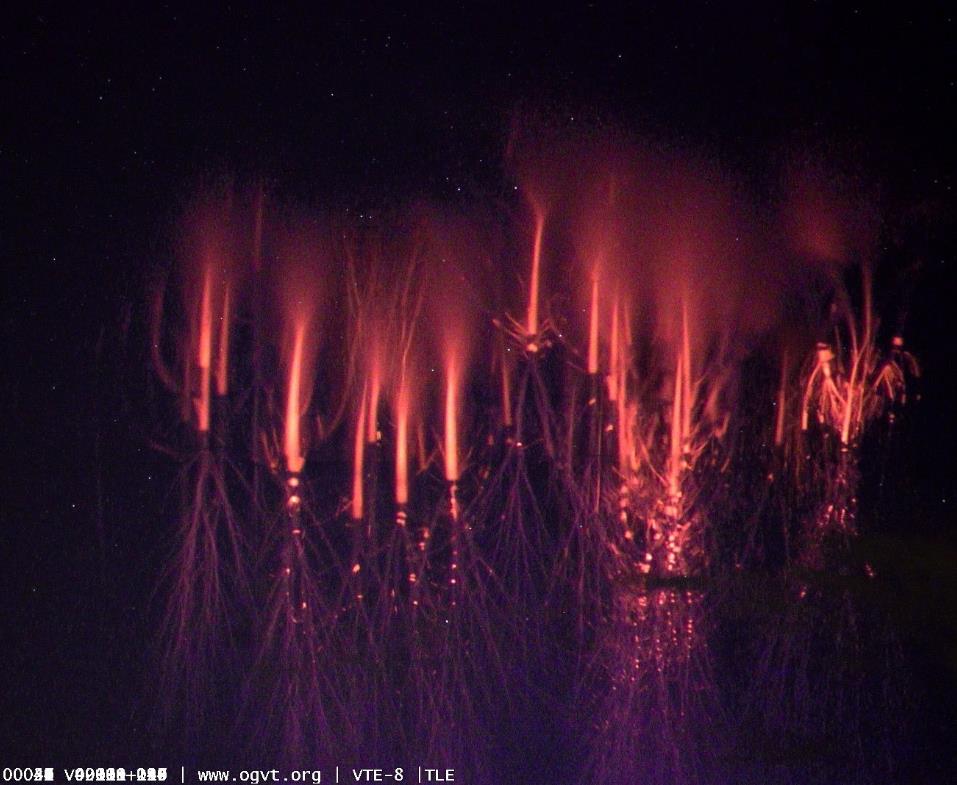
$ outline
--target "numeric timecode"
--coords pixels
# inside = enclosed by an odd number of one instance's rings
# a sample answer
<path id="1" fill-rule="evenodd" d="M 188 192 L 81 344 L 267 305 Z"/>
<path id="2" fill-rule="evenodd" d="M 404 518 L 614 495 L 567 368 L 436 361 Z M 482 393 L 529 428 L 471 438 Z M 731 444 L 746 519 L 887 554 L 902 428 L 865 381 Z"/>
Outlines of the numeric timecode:
<path id="1" fill-rule="evenodd" d="M 165 782 L 168 778 L 168 769 L 164 767 L 157 768 L 151 767 L 145 768 L 141 767 L 128 769 L 123 767 L 89 768 L 64 769 L 64 774 L 68 782 Z"/>
<path id="2" fill-rule="evenodd" d="M 3 782 L 41 782 L 53 780 L 53 769 L 40 767 L 7 767 L 2 769 L 2 776 Z"/>

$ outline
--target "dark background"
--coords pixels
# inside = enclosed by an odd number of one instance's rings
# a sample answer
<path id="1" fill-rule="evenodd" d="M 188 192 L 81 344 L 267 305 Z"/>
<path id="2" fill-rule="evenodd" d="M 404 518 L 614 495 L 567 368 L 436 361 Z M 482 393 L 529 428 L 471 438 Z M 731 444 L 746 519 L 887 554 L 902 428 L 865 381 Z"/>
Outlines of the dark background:
<path id="1" fill-rule="evenodd" d="M 419 195 L 453 199 L 503 190 L 503 150 L 512 119 L 528 109 L 570 126 L 610 123 L 703 151 L 740 174 L 757 195 L 771 190 L 783 159 L 797 150 L 812 149 L 865 175 L 879 190 L 886 263 L 914 269 L 907 335 L 925 370 L 918 402 L 908 411 L 904 456 L 885 472 L 892 491 L 881 497 L 885 553 L 900 578 L 906 636 L 917 642 L 918 694 L 924 696 L 930 758 L 948 755 L 937 741 L 947 738 L 955 691 L 954 508 L 954 295 L 954 11 L 945 4 L 908 3 L 880 12 L 870 3 L 753 3 L 637 3 L 628 13 L 599 2 L 506 9 L 486 2 L 400 12 L 393 5 L 305 6 L 308 11 L 177 8 L 98 7 L 66 14 L 52 6 L 2 21 L 1 248 L 5 282 L 2 305 L 4 465 L 0 517 L 0 765 L 164 765 L 140 757 L 150 746 L 146 711 L 136 696 L 149 694 L 151 597 L 166 545 L 172 466 L 150 449 L 136 396 L 149 372 L 143 360 L 144 297 L 151 271 L 169 257 L 173 221 L 198 186 L 230 175 L 245 183 L 264 178 L 273 193 L 314 204 L 354 209 Z"/>

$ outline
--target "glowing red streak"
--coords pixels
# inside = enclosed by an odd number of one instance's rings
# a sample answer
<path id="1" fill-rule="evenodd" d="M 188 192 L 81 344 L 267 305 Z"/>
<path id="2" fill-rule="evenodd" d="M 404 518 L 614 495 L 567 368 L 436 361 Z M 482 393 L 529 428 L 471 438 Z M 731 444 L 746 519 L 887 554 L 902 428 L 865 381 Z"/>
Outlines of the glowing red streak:
<path id="1" fill-rule="evenodd" d="M 881 366 L 874 342 L 874 329 L 870 272 L 866 268 L 862 270 L 863 308 L 860 327 L 850 309 L 846 314 L 847 342 L 846 352 L 850 355 L 842 362 L 828 343 L 819 343 L 816 352 L 816 361 L 804 387 L 801 416 L 801 429 L 807 429 L 810 410 L 813 405 L 821 422 L 838 431 L 843 448 L 848 448 L 869 419 L 868 411 L 876 412 L 881 404 L 877 396 L 883 379 L 889 398 L 892 402 L 900 388 L 886 384 L 889 373 L 900 379 L 901 367 L 893 362 Z M 840 337 L 836 345 L 839 351 L 846 350 Z M 877 370 L 876 379 L 870 376 Z M 849 361 L 849 369 L 844 370 Z"/>
<path id="2" fill-rule="evenodd" d="M 409 390 L 404 373 L 396 398 L 396 432 L 395 436 L 396 442 L 395 464 L 396 480 L 395 494 L 397 505 L 407 505 L 409 493 L 408 470 L 408 444 Z"/>
<path id="3" fill-rule="evenodd" d="M 869 352 L 872 348 L 871 281 L 869 271 L 865 266 L 862 270 L 863 300 L 863 315 L 864 319 L 863 334 L 859 339 L 853 318 L 848 318 L 853 361 L 847 387 L 847 396 L 841 430 L 841 441 L 844 446 L 849 445 L 850 441 L 852 421 L 856 419 L 859 424 L 863 417 L 863 411 L 858 412 L 855 418 L 855 393 L 859 401 L 858 407 L 862 409 L 863 405 L 864 390 L 858 390 L 858 386 L 862 384 Z"/>
<path id="4" fill-rule="evenodd" d="M 620 364 L 621 359 L 619 347 L 620 343 L 619 318 L 619 305 L 618 294 L 616 293 L 612 310 L 612 319 L 610 341 L 610 362 L 611 366 L 608 378 L 608 390 L 609 400 L 613 402 L 617 401 L 618 395 Z"/>
<path id="5" fill-rule="evenodd" d="M 682 299 L 682 333 L 681 348 L 676 359 L 675 380 L 670 441 L 670 457 L 668 471 L 669 492 L 673 498 L 680 495 L 681 476 L 685 451 L 691 438 L 691 420 L 693 405 L 693 399 L 690 339 L 686 299 Z"/>
<path id="6" fill-rule="evenodd" d="M 369 444 L 377 442 L 379 437 L 378 426 L 378 410 L 382 384 L 381 379 L 380 358 L 377 350 L 371 365 L 369 386 L 370 390 L 367 413 L 366 439 Z"/>
<path id="7" fill-rule="evenodd" d="M 200 332 L 198 346 L 197 364 L 200 370 L 200 385 L 199 396 L 196 402 L 197 410 L 197 428 L 202 433 L 208 432 L 210 424 L 210 377 L 212 354 L 212 321 L 211 290 L 212 286 L 211 271 L 209 267 L 205 271 L 200 311 Z"/>
<path id="8" fill-rule="evenodd" d="M 353 520 L 361 520 L 363 516 L 364 506 L 363 481 L 365 439 L 363 429 L 366 418 L 367 406 L 367 390 L 364 387 L 356 423 L 354 447 L 353 488 L 351 510 Z"/>
<path id="9" fill-rule="evenodd" d="M 614 402 L 617 419 L 617 443 L 619 472 L 622 478 L 626 477 L 630 463 L 630 458 L 634 453 L 634 442 L 627 398 L 627 367 L 626 344 L 622 339 L 622 315 L 618 295 L 616 294 L 612 314 L 610 372 L 608 379 L 609 399 Z"/>
<path id="10" fill-rule="evenodd" d="M 819 343 L 816 352 L 816 364 L 806 383 L 802 404 L 801 427 L 802 431 L 807 431 L 810 408 L 810 401 L 816 379 L 819 375 L 823 377 L 823 390 L 829 401 L 839 398 L 839 392 L 837 388 L 832 370 L 832 364 L 835 358 L 834 353 L 826 343 Z M 832 404 L 828 403 L 828 408 Z"/>
<path id="11" fill-rule="evenodd" d="M 526 330 L 529 337 L 537 336 L 539 331 L 539 287 L 542 244 L 545 219 L 544 211 L 536 204 L 535 209 L 535 228 L 529 298 Z M 538 345 L 530 342 L 528 349 L 532 351 L 537 351 Z"/>
<path id="12" fill-rule="evenodd" d="M 447 481 L 456 482 L 459 478 L 458 436 L 457 432 L 458 422 L 458 408 L 459 388 L 461 381 L 457 360 L 453 354 L 448 359 L 446 365 L 445 429 L 444 433 L 445 441 L 445 475 Z"/>
<path id="13" fill-rule="evenodd" d="M 858 393 L 857 388 L 859 381 L 858 377 L 861 370 L 861 364 L 865 351 L 859 350 L 857 334 L 851 321 L 852 354 L 853 360 L 851 364 L 851 371 L 846 385 L 846 397 L 841 424 L 841 441 L 844 446 L 849 446 L 856 393 L 862 398 L 862 393 Z"/>
<path id="14" fill-rule="evenodd" d="M 300 425 L 300 407 L 302 376 L 302 369 L 306 324 L 304 318 L 296 322 L 293 349 L 288 378 L 285 420 L 285 427 L 284 450 L 287 470 L 292 473 L 298 473 L 303 469 L 304 459 L 301 452 Z"/>
<path id="15" fill-rule="evenodd" d="M 599 300 L 599 282 L 597 266 L 593 272 L 592 282 L 590 312 L 589 336 L 588 349 L 588 374 L 593 375 L 598 373 Z"/>
<path id="16" fill-rule="evenodd" d="M 680 488 L 680 469 L 682 453 L 682 428 L 684 403 L 683 398 L 683 356 L 679 353 L 676 362 L 673 405 L 670 440 L 670 456 L 668 474 L 669 492 L 673 497 L 678 495 Z"/>
<path id="17" fill-rule="evenodd" d="M 784 440 L 786 397 L 786 385 L 788 374 L 788 352 L 785 350 L 782 356 L 781 374 L 778 393 L 774 443 L 779 447 L 783 444 Z"/>
<path id="18" fill-rule="evenodd" d="M 618 427 L 618 445 L 619 471 L 622 477 L 625 477 L 628 471 L 630 457 L 633 453 L 633 444 L 629 414 L 626 395 L 626 379 L 621 358 L 618 359 L 619 369 L 615 399 L 616 404 Z"/>
<path id="19" fill-rule="evenodd" d="M 682 449 L 690 438 L 691 432 L 691 421 L 693 402 L 692 379 L 692 368 L 690 346 L 690 336 L 688 318 L 687 300 L 683 298 L 682 305 L 682 345 L 683 361 L 682 365 L 684 388 L 682 399 Z"/>
<path id="20" fill-rule="evenodd" d="M 511 378 L 509 361 L 505 349 L 504 342 L 500 342 L 501 366 L 501 393 L 502 401 L 503 423 L 506 428 L 510 428 L 513 423 L 511 407 Z"/>

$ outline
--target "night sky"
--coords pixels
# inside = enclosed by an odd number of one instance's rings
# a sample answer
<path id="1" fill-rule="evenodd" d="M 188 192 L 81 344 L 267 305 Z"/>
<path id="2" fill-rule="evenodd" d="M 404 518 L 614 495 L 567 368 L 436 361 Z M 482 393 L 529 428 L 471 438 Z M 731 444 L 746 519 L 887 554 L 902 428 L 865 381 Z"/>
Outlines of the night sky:
<path id="1" fill-rule="evenodd" d="M 455 202 L 495 197 L 510 187 L 502 160 L 515 118 L 534 114 L 564 128 L 616 128 L 705 154 L 733 171 L 753 194 L 772 196 L 782 161 L 808 150 L 864 178 L 879 195 L 884 263 L 913 271 L 907 335 L 925 370 L 886 516 L 907 545 L 901 558 L 902 594 L 914 599 L 910 633 L 925 642 L 927 684 L 944 697 L 927 710 L 937 728 L 951 719 L 957 672 L 952 509 L 957 503 L 952 472 L 957 394 L 953 383 L 954 277 L 955 11 L 945 3 L 905 3 L 887 11 L 852 3 L 635 3 L 629 12 L 599 4 L 443 4 L 440 9 L 400 12 L 395 4 L 304 4 L 306 11 L 156 6 L 90 7 L 67 14 L 53 6 L 6 17 L 0 27 L 3 67 L 0 145 L 3 209 L 0 232 L 5 283 L 2 296 L 4 450 L 0 531 L 0 765 L 109 765 L 118 752 L 149 750 L 148 716 L 137 696 L 148 690 L 150 596 L 156 582 L 173 469 L 149 445 L 150 428 L 138 421 L 147 384 L 144 343 L 149 276 L 169 259 L 174 223 L 188 199 L 206 183 L 263 183 L 279 197 L 357 215 L 421 196 Z"/>

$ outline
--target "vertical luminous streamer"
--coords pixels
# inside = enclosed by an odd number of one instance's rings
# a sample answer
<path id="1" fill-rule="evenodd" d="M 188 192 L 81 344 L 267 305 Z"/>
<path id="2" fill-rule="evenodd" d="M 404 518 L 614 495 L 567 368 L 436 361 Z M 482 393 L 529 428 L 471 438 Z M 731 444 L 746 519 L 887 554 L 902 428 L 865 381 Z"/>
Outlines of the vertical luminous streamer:
<path id="1" fill-rule="evenodd" d="M 300 427 L 300 393 L 302 378 L 302 366 L 306 324 L 304 319 L 299 319 L 296 324 L 292 356 L 289 372 L 287 391 L 284 448 L 287 470 L 294 474 L 300 473 L 305 462 L 301 452 Z"/>
<path id="2" fill-rule="evenodd" d="M 200 383 L 199 398 L 197 402 L 197 428 L 202 433 L 208 433 L 210 424 L 210 379 L 212 355 L 212 342 L 211 269 L 207 267 L 204 278 L 200 312 L 200 334 L 199 338 L 197 363 L 200 371 Z"/>
<path id="3" fill-rule="evenodd" d="M 787 350 L 785 349 L 782 355 L 781 373 L 777 398 L 777 406 L 774 441 L 775 446 L 779 447 L 783 445 L 784 440 L 786 397 L 786 383 L 788 375 L 789 359 Z"/>
<path id="4" fill-rule="evenodd" d="M 598 345 L 599 295 L 599 287 L 598 270 L 596 265 L 592 275 L 588 353 L 588 373 L 595 376 L 598 372 Z"/>
<path id="5" fill-rule="evenodd" d="M 618 370 L 617 375 L 615 401 L 617 410 L 618 432 L 619 472 L 624 480 L 627 475 L 629 464 L 629 457 L 632 445 L 628 412 L 626 389 L 626 375 L 624 359 L 620 354 L 617 363 Z"/>
<path id="6" fill-rule="evenodd" d="M 846 390 L 841 426 L 841 442 L 843 447 L 849 446 L 854 401 L 862 352 L 863 351 L 859 345 L 855 327 L 851 318 L 849 318 L 851 337 L 851 369 L 845 386 Z"/>
<path id="7" fill-rule="evenodd" d="M 379 353 L 376 349 L 372 364 L 369 387 L 370 391 L 366 413 L 367 417 L 366 440 L 370 445 L 378 441 L 378 410 L 381 393 L 381 365 Z"/>
<path id="8" fill-rule="evenodd" d="M 526 330 L 529 337 L 537 336 L 539 331 L 539 292 L 540 268 L 542 245 L 545 218 L 544 211 L 536 205 L 535 210 L 535 228 L 528 309 Z M 537 351 L 537 344 L 531 343 L 528 348 L 532 351 Z"/>
<path id="9" fill-rule="evenodd" d="M 676 364 L 674 384 L 674 396 L 670 440 L 670 456 L 668 476 L 670 494 L 673 498 L 678 496 L 680 488 L 680 470 L 683 436 L 682 432 L 683 414 L 685 408 L 683 379 L 684 375 L 684 362 L 683 353 L 679 352 L 676 359 Z"/>
<path id="10" fill-rule="evenodd" d="M 618 294 L 616 291 L 612 311 L 612 318 L 610 342 L 610 349 L 611 365 L 609 377 L 609 399 L 613 402 L 617 401 L 618 397 L 618 381 L 620 358 L 619 346 L 620 342 L 619 323 L 619 301 Z"/>
<path id="11" fill-rule="evenodd" d="M 692 383 L 692 369 L 690 345 L 690 336 L 687 306 L 687 300 L 685 296 L 682 300 L 682 351 L 683 361 L 682 365 L 683 373 L 682 418 L 681 425 L 682 449 L 684 449 L 685 443 L 690 437 L 691 431 L 691 421 L 693 404 Z"/>
<path id="12" fill-rule="evenodd" d="M 807 431 L 809 423 L 810 399 L 812 394 L 813 386 L 819 372 L 822 372 L 821 357 L 822 350 L 819 342 L 816 354 L 816 363 L 814 368 L 808 378 L 802 398 L 801 415 L 801 432 Z"/>
<path id="13" fill-rule="evenodd" d="M 511 428 L 513 421 L 512 416 L 510 367 L 505 345 L 504 340 L 500 339 L 499 343 L 501 359 L 501 393 L 502 403 L 503 423 L 506 428 Z"/>
<path id="14" fill-rule="evenodd" d="M 409 391 L 405 373 L 403 372 L 396 398 L 396 426 L 395 479 L 396 483 L 395 492 L 397 505 L 404 506 L 408 503 L 409 492 L 408 471 L 408 443 Z"/>
<path id="15" fill-rule="evenodd" d="M 456 359 L 453 355 L 448 358 L 446 368 L 445 428 L 445 470 L 446 480 L 455 483 L 459 478 L 458 441 L 457 435 L 459 370 Z"/>
<path id="16" fill-rule="evenodd" d="M 353 492 L 352 497 L 351 512 L 353 520 L 361 520 L 364 512 L 364 500 L 363 483 L 365 442 L 363 429 L 366 420 L 367 406 L 367 397 L 368 389 L 364 386 L 356 423 L 354 443 Z"/>
<path id="17" fill-rule="evenodd" d="M 862 406 L 864 391 L 858 389 L 865 372 L 865 358 L 870 349 L 872 324 L 871 303 L 871 278 L 868 270 L 865 266 L 862 270 L 863 307 L 863 334 L 859 339 L 853 318 L 849 315 L 848 320 L 851 342 L 852 359 L 850 375 L 846 387 L 847 391 L 841 430 L 841 441 L 844 448 L 849 445 L 854 417 L 855 395 Z"/>
<path id="18" fill-rule="evenodd" d="M 609 398 L 616 406 L 618 468 L 620 480 L 619 497 L 619 508 L 620 520 L 626 527 L 625 536 L 630 538 L 629 513 L 629 476 L 630 456 L 633 452 L 634 436 L 628 410 L 627 393 L 627 371 L 625 345 L 622 339 L 621 321 L 622 317 L 618 294 L 616 293 L 612 317 L 612 341 L 611 374 L 609 378 Z"/>

